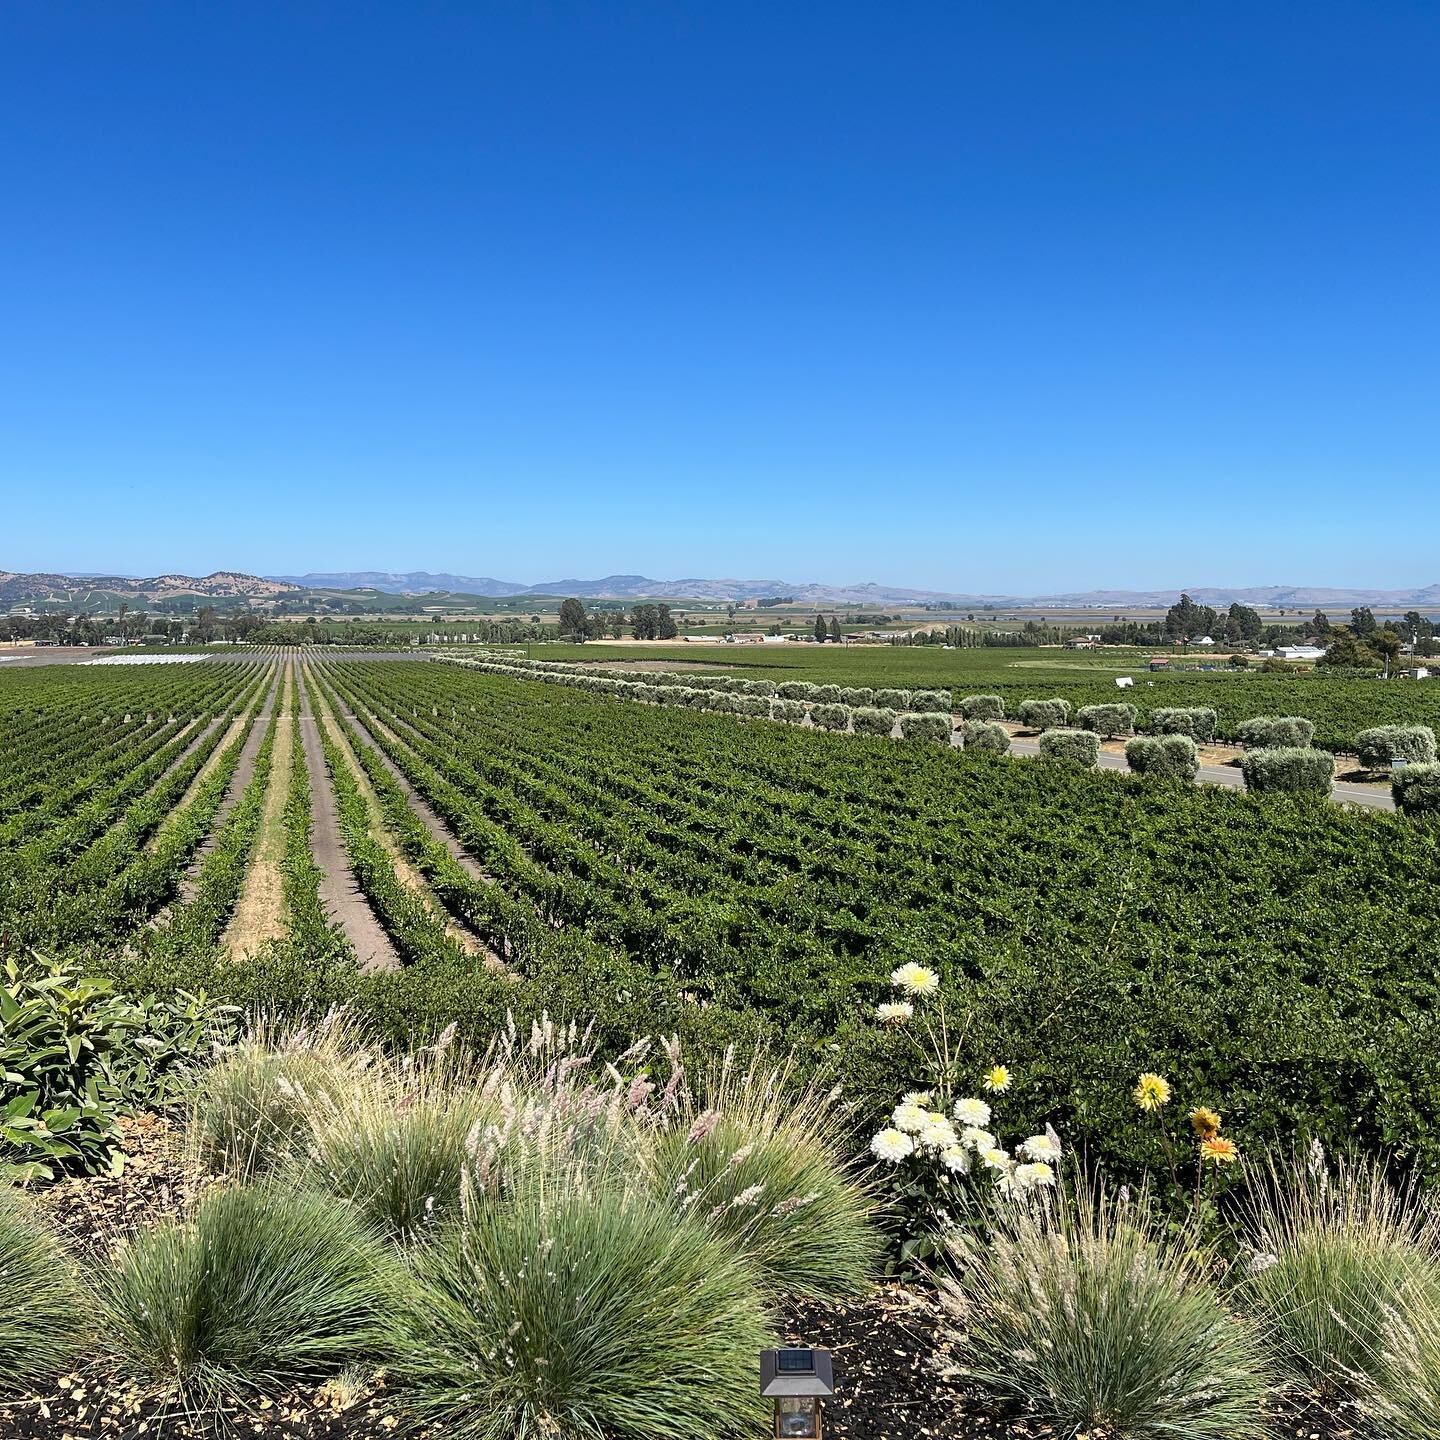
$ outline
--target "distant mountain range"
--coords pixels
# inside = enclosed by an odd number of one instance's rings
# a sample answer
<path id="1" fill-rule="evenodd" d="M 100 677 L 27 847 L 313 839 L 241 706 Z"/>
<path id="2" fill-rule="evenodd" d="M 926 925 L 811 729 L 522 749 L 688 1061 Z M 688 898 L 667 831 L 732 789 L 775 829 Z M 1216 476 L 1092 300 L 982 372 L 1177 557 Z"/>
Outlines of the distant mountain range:
<path id="1" fill-rule="evenodd" d="M 449 592 L 497 598 L 523 596 L 573 596 L 586 599 L 691 598 L 724 602 L 783 596 L 811 604 L 845 605 L 941 602 L 982 605 L 1101 609 L 1167 607 L 1184 588 L 1198 603 L 1226 607 L 1235 600 L 1245 605 L 1291 609 L 1321 606 L 1435 607 L 1440 604 L 1440 583 L 1418 588 L 1386 590 L 1358 588 L 1273 585 L 1237 588 L 1199 586 L 1160 590 L 1096 590 L 1031 596 L 941 592 L 869 583 L 830 585 L 773 580 L 701 579 L 658 580 L 639 575 L 611 575 L 595 580 L 567 579 L 531 584 L 447 573 L 366 571 L 315 573 L 267 577 L 274 581 L 306 588 L 339 589 L 368 588 L 395 594 Z"/>
<path id="2" fill-rule="evenodd" d="M 1173 603 L 1182 588 L 1198 603 L 1222 608 L 1234 601 L 1256 607 L 1295 610 L 1360 606 L 1431 610 L 1440 608 L 1440 583 L 1407 590 L 1278 585 L 1235 588 L 1200 586 L 1152 590 L 1092 590 L 1027 596 L 935 591 L 867 583 L 840 585 L 763 580 L 693 578 L 664 581 L 638 575 L 610 575 L 597 580 L 566 579 L 530 585 L 491 578 L 427 572 L 312 572 L 304 575 L 259 577 L 242 572 L 220 571 L 201 577 L 172 574 L 149 578 L 0 571 L 0 606 L 35 600 L 81 606 L 114 596 L 139 605 L 189 597 L 263 604 L 311 590 L 352 591 L 415 596 L 441 592 L 490 598 L 575 596 L 584 599 L 626 600 L 641 597 L 694 599 L 722 603 L 783 596 L 804 604 L 826 606 L 896 605 L 948 602 L 957 606 L 1110 610 L 1163 608 Z"/>

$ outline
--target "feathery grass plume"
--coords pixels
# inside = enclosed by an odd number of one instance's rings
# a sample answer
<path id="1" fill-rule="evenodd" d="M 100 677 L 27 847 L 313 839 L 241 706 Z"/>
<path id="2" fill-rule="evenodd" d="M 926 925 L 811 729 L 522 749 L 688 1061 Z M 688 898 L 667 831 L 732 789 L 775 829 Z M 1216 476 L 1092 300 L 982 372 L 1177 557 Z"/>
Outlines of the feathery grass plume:
<path id="1" fill-rule="evenodd" d="M 259 1178 L 276 1166 L 309 1151 L 312 1115 L 335 1106 L 358 1083 L 374 1057 L 365 1047 L 356 1025 L 339 1012 L 331 1012 L 317 1026 L 285 1029 L 263 1018 L 255 1020 L 243 1040 L 197 1076 L 190 1099 L 187 1136 L 195 1162 L 206 1172 L 246 1182 Z"/>
<path id="2" fill-rule="evenodd" d="M 1361 1402 L 1367 1415 L 1386 1440 L 1440 1440 L 1440 1299 L 1432 1282 L 1404 1283 L 1394 1304 L 1387 1309 L 1383 1318 L 1375 1379 Z"/>
<path id="3" fill-rule="evenodd" d="M 268 1181 L 253 1187 L 225 1186 L 206 1195 L 188 1221 L 169 1221 L 122 1244 L 95 1282 L 108 1345 L 134 1373 L 173 1387 L 187 1404 L 204 1406 L 249 1392 L 274 1394 L 296 1384 L 323 1381 L 357 1360 L 379 1356 L 385 1331 L 384 1306 L 397 1287 L 388 1249 L 368 1233 L 359 1217 L 331 1198 Z"/>
<path id="4" fill-rule="evenodd" d="M 308 1153 L 290 1166 L 298 1181 L 350 1201 L 376 1232 L 403 1245 L 414 1243 L 459 1205 L 465 1173 L 477 1137 L 498 1114 L 498 1105 L 484 1073 L 467 1059 L 450 1052 L 423 1051 L 403 1059 L 378 1061 L 334 1097 L 334 1103 L 312 1110 Z"/>
<path id="5" fill-rule="evenodd" d="M 1244 1323 L 1230 1316 L 1213 1290 L 1193 1273 L 1179 1243 L 1165 1240 L 1149 1219 L 1144 1201 L 1123 1201 L 1082 1180 L 1073 1190 L 1045 1200 L 994 1209 L 987 1239 L 962 1229 L 948 1240 L 950 1270 L 939 1277 L 943 1305 L 955 1322 L 970 1376 L 985 1388 L 1026 1402 L 1038 1417 L 1066 1430 L 1130 1440 L 1257 1440 L 1266 1432 L 1260 1406 L 1267 1386 L 1261 1343 Z"/>
<path id="6" fill-rule="evenodd" d="M 1317 1146 L 1310 1156 L 1279 1166 L 1272 1162 L 1248 1198 L 1245 1217 L 1253 1254 L 1236 1288 L 1236 1301 L 1263 1323 L 1277 1363 L 1299 1381 L 1320 1390 L 1359 1394 L 1380 1371 L 1388 1318 L 1406 1292 L 1420 1305 L 1425 1292 L 1433 1309 L 1440 1306 L 1440 1227 L 1412 1190 L 1392 1187 L 1377 1162 L 1341 1159 L 1331 1172 Z"/>
<path id="7" fill-rule="evenodd" d="M 0 1395 L 18 1393 L 21 1389 L 44 1381 L 64 1371 L 80 1345 L 85 1311 L 82 1294 L 64 1250 L 24 1197 L 5 1186 L 0 1186 Z"/>
<path id="8" fill-rule="evenodd" d="M 830 1096 L 792 1087 L 787 1067 L 769 1068 L 753 1061 L 745 1070 L 724 1064 L 700 1081 L 695 1095 L 686 1094 L 672 1127 L 656 1141 L 653 1164 L 657 1195 L 694 1216 L 752 1261 L 761 1283 L 775 1293 L 825 1298 L 861 1291 L 878 1267 L 882 1245 L 869 1220 L 874 1198 L 849 1170 L 842 1116 Z"/>
<path id="9" fill-rule="evenodd" d="M 687 1440 L 756 1433 L 765 1416 L 755 1379 L 755 1355 L 767 1338 L 763 1306 L 749 1265 L 703 1224 L 633 1189 L 581 1182 L 562 1191 L 522 1184 L 506 1205 L 477 1205 L 415 1256 L 414 1270 L 396 1305 L 389 1371 L 412 1411 L 441 1425 L 452 1440 L 491 1440 L 551 1436 L 670 1437 Z"/>

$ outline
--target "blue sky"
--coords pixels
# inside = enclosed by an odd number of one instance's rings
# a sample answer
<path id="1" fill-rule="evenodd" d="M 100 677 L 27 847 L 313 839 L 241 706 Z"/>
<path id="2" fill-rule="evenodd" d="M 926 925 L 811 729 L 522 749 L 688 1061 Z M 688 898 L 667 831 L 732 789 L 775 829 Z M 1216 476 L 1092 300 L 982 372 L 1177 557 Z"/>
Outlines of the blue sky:
<path id="1" fill-rule="evenodd" d="M 1432 538 L 1440 433 L 1440 12 L 1435 4 L 788 3 L 781 0 L 434 3 L 7 1 L 0 9 L 0 567 L 16 569 L 432 569 L 532 580 L 612 572 L 908 583 L 961 591 L 1032 592 L 1081 586 L 1297 582 L 1403 586 L 1440 580 Z"/>

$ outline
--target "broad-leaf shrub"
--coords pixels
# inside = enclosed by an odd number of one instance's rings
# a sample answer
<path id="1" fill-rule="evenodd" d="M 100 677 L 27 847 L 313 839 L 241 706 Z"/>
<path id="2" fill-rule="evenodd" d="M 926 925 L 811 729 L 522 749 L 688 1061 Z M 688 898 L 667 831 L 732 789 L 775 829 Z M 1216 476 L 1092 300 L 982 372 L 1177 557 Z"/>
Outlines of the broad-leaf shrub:
<path id="1" fill-rule="evenodd" d="M 1313 722 L 1302 717 L 1257 716 L 1241 721 L 1236 728 L 1236 734 L 1241 744 L 1248 748 L 1305 748 L 1311 745 L 1315 730 Z"/>
<path id="2" fill-rule="evenodd" d="M 1386 725 L 1365 730 L 1356 735 L 1355 748 L 1362 768 L 1373 770 L 1389 769 L 1393 761 L 1426 764 L 1436 761 L 1436 739 L 1434 730 L 1425 725 Z"/>
<path id="3" fill-rule="evenodd" d="M 1040 738 L 1040 753 L 1046 759 L 1069 763 L 1088 768 L 1097 764 L 1099 752 L 1099 736 L 1092 731 L 1064 729 L 1053 729 L 1044 731 Z"/>
<path id="4" fill-rule="evenodd" d="M 897 715 L 893 710 L 862 706 L 851 711 L 851 721 L 855 733 L 882 736 L 889 736 L 892 732 Z"/>
<path id="5" fill-rule="evenodd" d="M 85 1301 L 66 1254 L 56 1237 L 45 1227 L 25 1197 L 0 1182 L 0 1398 L 11 1398 L 23 1387 L 45 1382 L 67 1369 L 78 1348 L 86 1316 Z"/>
<path id="6" fill-rule="evenodd" d="M 1440 764 L 1409 764 L 1392 774 L 1391 784 L 1392 796 L 1398 808 L 1407 815 L 1429 815 L 1440 814 Z"/>
<path id="7" fill-rule="evenodd" d="M 1334 769 L 1334 758 L 1329 752 L 1295 746 L 1291 747 L 1266 747 L 1247 750 L 1242 758 L 1241 767 L 1247 789 L 1257 793 L 1281 792 L 1310 793 L 1325 795 L 1330 793 Z"/>
<path id="8" fill-rule="evenodd" d="M 931 741 L 949 745 L 952 729 L 952 721 L 949 712 L 921 712 L 902 716 L 900 722 L 902 736 L 908 741 Z"/>
<path id="9" fill-rule="evenodd" d="M 1217 724 L 1217 711 L 1208 707 L 1162 707 L 1149 711 L 1147 724 L 1151 733 L 1157 735 L 1177 734 L 1187 736 L 1199 744 L 1209 743 L 1215 739 Z"/>
<path id="10" fill-rule="evenodd" d="M 998 753 L 1008 752 L 1011 746 L 1011 736 L 1004 726 L 994 721 L 978 719 L 966 719 L 959 728 L 964 749 L 986 750 Z"/>
<path id="11" fill-rule="evenodd" d="M 1005 710 L 1003 698 L 997 695 L 972 695 L 960 699 L 956 704 L 956 709 L 966 720 L 997 721 L 1005 718 Z"/>
<path id="12" fill-rule="evenodd" d="M 1112 737 L 1133 734 L 1138 713 L 1135 706 L 1125 703 L 1104 703 L 1081 707 L 1075 714 L 1075 723 L 1078 728 L 1095 732 L 1103 736 Z"/>
<path id="13" fill-rule="evenodd" d="M 1042 730 L 1067 725 L 1071 714 L 1070 702 L 1062 698 L 1045 700 L 1028 699 L 1021 702 L 1018 708 L 1017 717 L 1020 723 L 1034 730 Z"/>
<path id="14" fill-rule="evenodd" d="M 0 973 L 0 1180 L 51 1178 L 63 1169 L 117 1170 L 123 1162 L 118 1119 L 124 1109 L 161 1100 L 169 1094 L 182 1065 L 207 1049 L 232 1013 L 214 1008 L 204 996 L 178 992 L 174 1000 L 135 1002 L 116 993 L 110 981 L 89 977 L 73 961 L 11 956 Z"/>
<path id="15" fill-rule="evenodd" d="M 1199 761 L 1194 740 L 1186 733 L 1169 733 L 1163 735 L 1135 737 L 1127 743 L 1125 753 L 1129 767 L 1134 774 L 1186 780 L 1193 780 L 1199 772 Z"/>

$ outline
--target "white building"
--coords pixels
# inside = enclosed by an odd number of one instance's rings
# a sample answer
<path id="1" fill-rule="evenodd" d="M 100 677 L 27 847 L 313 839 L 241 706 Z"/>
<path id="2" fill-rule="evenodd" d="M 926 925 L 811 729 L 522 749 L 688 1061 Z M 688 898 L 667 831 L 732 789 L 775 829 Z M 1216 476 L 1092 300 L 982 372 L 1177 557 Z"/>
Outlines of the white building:
<path id="1" fill-rule="evenodd" d="M 1288 661 L 1316 661 L 1326 653 L 1323 648 L 1311 645 L 1279 646 L 1275 653 L 1281 658 Z"/>

